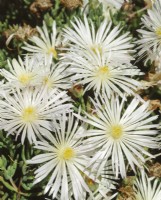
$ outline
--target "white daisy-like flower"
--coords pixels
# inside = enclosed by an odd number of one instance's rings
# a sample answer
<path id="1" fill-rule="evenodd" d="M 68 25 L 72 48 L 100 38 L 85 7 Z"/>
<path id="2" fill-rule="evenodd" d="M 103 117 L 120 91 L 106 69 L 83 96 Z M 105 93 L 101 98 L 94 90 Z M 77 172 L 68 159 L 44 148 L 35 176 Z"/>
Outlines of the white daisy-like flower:
<path id="1" fill-rule="evenodd" d="M 38 68 L 36 67 L 38 64 L 39 63 L 35 62 L 34 56 L 31 60 L 28 56 L 27 56 L 26 55 L 25 62 L 19 57 L 18 56 L 18 61 L 15 59 L 11 60 L 13 61 L 11 62 L 8 60 L 9 71 L 5 69 L 1 69 L 0 72 L 1 75 L 8 81 L 7 83 L 13 87 L 18 87 L 23 88 L 29 86 L 34 86 L 38 83 L 38 79 L 37 74 Z"/>
<path id="2" fill-rule="evenodd" d="M 141 30 L 140 28 L 138 31 L 141 35 L 141 39 L 136 41 L 138 45 L 139 43 L 139 47 L 138 47 L 140 50 L 138 54 L 140 57 L 144 57 L 148 55 L 149 50 L 150 50 L 157 56 L 158 56 L 160 51 L 161 51 L 161 0 L 156 0 L 152 7 L 152 9 L 148 9 L 148 14 L 143 16 L 142 18 L 142 22 L 143 26 Z"/>
<path id="3" fill-rule="evenodd" d="M 125 98 L 120 102 L 119 98 L 112 96 L 110 100 L 105 95 L 103 99 L 100 95 L 100 97 L 96 97 L 96 101 L 91 99 L 95 108 L 94 115 L 92 115 L 85 113 L 86 117 L 77 116 L 84 121 L 93 126 L 93 129 L 88 130 L 82 137 L 87 137 L 84 142 L 91 150 L 95 149 L 96 153 L 91 160 L 88 166 L 93 166 L 93 170 L 98 167 L 98 176 L 101 172 L 102 168 L 109 158 L 113 159 L 112 160 L 112 167 L 118 177 L 119 172 L 123 178 L 126 176 L 126 167 L 128 163 L 135 172 L 135 165 L 141 168 L 142 164 L 146 161 L 144 156 L 154 157 L 144 148 L 158 148 L 158 143 L 156 137 L 157 132 L 156 127 L 157 129 L 158 124 L 151 124 L 159 116 L 154 116 L 150 117 L 151 111 L 148 111 L 149 102 L 145 102 L 139 106 L 140 101 L 135 98 L 129 104 L 127 108 L 125 106 Z"/>
<path id="4" fill-rule="evenodd" d="M 130 42 L 132 38 L 129 35 L 129 33 L 126 33 L 120 36 L 121 29 L 119 25 L 112 29 L 112 24 L 111 22 L 109 23 L 105 20 L 101 23 L 99 28 L 96 32 L 94 24 L 91 20 L 90 22 L 90 26 L 87 19 L 85 15 L 84 17 L 84 22 L 79 19 L 75 18 L 75 23 L 71 22 L 73 28 L 67 27 L 64 31 L 64 36 L 66 40 L 69 40 L 69 48 L 65 48 L 69 51 L 65 54 L 64 53 L 64 58 L 71 52 L 75 52 L 75 57 L 78 55 L 83 56 L 90 53 L 91 51 L 95 53 L 98 53 L 102 55 L 107 54 L 107 58 L 109 56 L 112 61 L 116 61 L 116 59 L 118 63 L 128 63 L 132 60 L 132 56 L 129 54 L 133 52 L 133 50 L 131 50 L 133 46 Z"/>
<path id="5" fill-rule="evenodd" d="M 88 153 L 88 148 L 85 148 L 82 144 L 82 140 L 75 137 L 76 133 L 83 134 L 84 132 L 84 128 L 78 125 L 79 121 L 75 119 L 72 114 L 67 115 L 63 114 L 62 118 L 59 119 L 59 123 L 54 122 L 54 136 L 51 134 L 46 136 L 46 141 L 44 140 L 36 143 L 35 148 L 44 151 L 44 153 L 36 156 L 31 159 L 26 163 L 32 164 L 36 164 L 43 163 L 43 165 L 35 171 L 35 175 L 36 173 L 34 184 L 35 184 L 41 181 L 50 174 L 51 175 L 47 184 L 44 192 L 52 195 L 52 199 L 56 199 L 59 194 L 61 200 L 66 200 L 70 199 L 71 193 L 72 192 L 74 199 L 78 200 L 83 199 L 84 192 L 86 191 L 91 194 L 90 190 L 88 186 L 84 180 L 82 174 L 89 174 L 85 169 L 87 165 L 89 160 Z"/>
<path id="6" fill-rule="evenodd" d="M 69 53 L 71 54 L 67 57 L 69 61 L 64 63 L 70 65 L 68 69 L 72 75 L 71 80 L 77 84 L 80 84 L 85 85 L 85 90 L 84 92 L 90 89 L 92 89 L 98 93 L 106 93 L 109 98 L 114 91 L 116 93 L 123 97 L 123 92 L 125 92 L 129 94 L 133 94 L 137 87 L 141 86 L 140 85 L 139 81 L 136 80 L 131 77 L 133 77 L 137 75 L 142 75 L 142 74 L 138 68 L 134 66 L 126 64 L 122 65 L 116 62 L 118 61 L 112 62 L 110 62 L 108 58 L 104 55 L 95 54 L 91 51 L 91 55 L 86 55 L 85 59 L 80 56 L 74 56 L 75 53 Z"/>
<path id="7" fill-rule="evenodd" d="M 20 135 L 22 144 L 27 136 L 30 143 L 35 142 L 37 137 L 41 138 L 41 136 L 47 134 L 49 129 L 51 130 L 50 126 L 50 122 L 53 117 L 59 117 L 58 115 L 65 111 L 69 113 L 69 110 L 73 106 L 69 103 L 70 99 L 66 94 L 66 92 L 58 92 L 57 89 L 49 90 L 51 91 L 47 93 L 46 88 L 27 89 L 22 91 L 17 88 L 12 90 L 12 94 L 6 94 L 3 100 L 0 100 L 0 111 L 1 115 L 0 118 L 2 121 L 1 127 L 9 134 L 15 134 L 16 138 Z"/>
<path id="8" fill-rule="evenodd" d="M 55 57 L 53 58 L 57 59 L 57 48 L 61 43 L 61 38 L 60 34 L 58 35 L 56 28 L 56 23 L 54 20 L 52 27 L 52 33 L 49 35 L 47 27 L 44 21 L 42 29 L 39 27 L 37 27 L 37 30 L 40 35 L 40 37 L 36 36 L 31 37 L 29 40 L 33 43 L 36 45 L 33 45 L 25 42 L 25 45 L 27 46 L 21 47 L 24 49 L 28 51 L 28 52 L 35 53 L 39 53 L 50 56 Z"/>
<path id="9" fill-rule="evenodd" d="M 67 67 L 63 65 L 60 63 L 55 64 L 51 62 L 48 62 L 48 64 L 42 65 L 39 69 L 38 73 L 40 84 L 41 85 L 45 86 L 49 89 L 57 88 L 62 89 L 68 89 L 72 86 L 71 85 L 69 77 L 69 74 L 66 69 Z"/>
<path id="10" fill-rule="evenodd" d="M 150 177 L 150 178 L 146 175 L 144 171 L 141 173 L 141 177 L 136 180 L 134 184 L 135 195 L 135 199 L 138 200 L 160 200 L 161 198 L 161 184 L 159 180 L 154 177 Z"/>

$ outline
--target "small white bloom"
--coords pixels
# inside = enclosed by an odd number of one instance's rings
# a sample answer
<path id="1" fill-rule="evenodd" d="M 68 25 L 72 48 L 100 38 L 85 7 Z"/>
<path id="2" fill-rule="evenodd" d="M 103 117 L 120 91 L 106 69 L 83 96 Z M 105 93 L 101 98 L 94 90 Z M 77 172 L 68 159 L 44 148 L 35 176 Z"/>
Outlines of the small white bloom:
<path id="1" fill-rule="evenodd" d="M 56 48 L 61 44 L 61 39 L 60 35 L 58 35 L 56 28 L 56 23 L 54 20 L 52 27 L 52 33 L 49 35 L 47 27 L 44 21 L 42 29 L 39 27 L 37 27 L 38 32 L 40 35 L 40 39 L 38 36 L 34 36 L 29 39 L 31 42 L 35 44 L 35 46 L 31 44 L 25 42 L 25 45 L 27 46 L 21 47 L 24 49 L 28 51 L 28 52 L 35 53 L 39 53 L 54 57 L 56 60 L 57 58 L 57 52 Z"/>
<path id="2" fill-rule="evenodd" d="M 138 99 L 134 98 L 128 106 L 129 107 L 125 108 L 125 98 L 120 102 L 118 97 L 114 98 L 114 96 L 109 100 L 105 95 L 103 99 L 100 95 L 100 98 L 96 97 L 96 102 L 91 99 L 94 105 L 95 109 L 95 115 L 85 114 L 87 118 L 79 116 L 78 117 L 89 124 L 93 126 L 93 129 L 88 130 L 86 134 L 82 137 L 88 137 L 84 142 L 89 147 L 96 150 L 96 153 L 91 160 L 88 166 L 93 166 L 93 170 L 98 167 L 98 175 L 101 173 L 102 167 L 107 161 L 107 159 L 111 157 L 112 161 L 112 166 L 117 176 L 120 173 L 122 177 L 126 177 L 126 162 L 128 162 L 132 169 L 135 171 L 135 165 L 141 168 L 141 166 L 145 161 L 144 155 L 148 156 L 153 157 L 144 147 L 151 148 L 158 148 L 158 143 L 156 138 L 157 130 L 155 130 L 158 125 L 156 124 L 149 124 L 159 117 L 155 116 L 150 117 L 151 112 L 148 110 L 149 102 L 146 102 L 139 106 L 140 101 Z"/>
<path id="3" fill-rule="evenodd" d="M 2 123 L 1 126 L 8 134 L 15 134 L 16 138 L 20 135 L 22 144 L 27 136 L 30 143 L 35 142 L 37 137 L 41 138 L 41 136 L 47 134 L 49 129 L 51 131 L 50 122 L 53 117 L 57 117 L 59 113 L 60 115 L 65 109 L 68 113 L 71 106 L 72 108 L 71 104 L 67 103 L 70 99 L 66 94 L 66 92 L 58 92 L 56 88 L 47 93 L 46 88 L 28 89 L 22 91 L 17 88 L 12 90 L 12 94 L 6 94 L 3 100 L 0 100 L 0 110 Z"/>
<path id="4" fill-rule="evenodd" d="M 7 80 L 9 85 L 11 85 L 11 87 L 18 87 L 23 88 L 29 86 L 34 86 L 36 85 L 38 80 L 37 75 L 38 68 L 37 67 L 38 63 L 36 63 L 34 57 L 31 59 L 27 56 L 26 55 L 25 62 L 19 57 L 18 56 L 18 61 L 15 59 L 12 60 L 12 65 L 8 59 L 8 61 L 9 71 L 5 69 L 1 69 L 0 74 Z"/>
<path id="5" fill-rule="evenodd" d="M 66 69 L 67 67 L 63 65 L 60 63 L 55 64 L 51 62 L 50 62 L 47 64 L 41 65 L 39 68 L 38 74 L 39 80 L 40 85 L 46 86 L 49 89 L 55 88 L 62 89 L 69 89 L 71 86 L 70 80 L 69 78 L 69 74 Z"/>
<path id="6" fill-rule="evenodd" d="M 92 89 L 98 93 L 106 93 L 109 98 L 114 91 L 116 93 L 123 97 L 123 92 L 127 93 L 128 94 L 134 94 L 134 90 L 141 85 L 138 81 L 132 78 L 134 76 L 138 75 L 142 75 L 142 74 L 138 68 L 129 64 L 120 65 L 117 61 L 113 62 L 110 62 L 108 58 L 104 55 L 94 54 L 92 51 L 91 54 L 87 54 L 85 58 L 83 58 L 80 56 L 75 56 L 75 53 L 69 53 L 71 54 L 65 57 L 70 61 L 63 63 L 70 65 L 68 69 L 72 75 L 71 78 L 72 81 L 76 82 L 76 84 L 80 84 L 85 85 L 85 91 L 91 89 Z"/>
<path id="7" fill-rule="evenodd" d="M 161 0 L 156 0 L 152 7 L 152 9 L 148 9 L 148 14 L 143 16 L 142 18 L 142 22 L 143 26 L 141 30 L 140 28 L 138 31 L 141 35 L 141 39 L 137 41 L 137 44 L 139 44 L 139 47 L 138 47 L 140 50 L 138 54 L 141 57 L 147 56 L 150 49 L 156 56 L 158 56 L 160 51 L 161 51 Z"/>
<path id="8" fill-rule="evenodd" d="M 85 182 L 82 175 L 85 174 L 89 174 L 85 169 L 87 165 L 89 160 L 88 153 L 88 148 L 84 148 L 82 144 L 82 139 L 76 139 L 75 135 L 78 133 L 80 134 L 84 134 L 84 128 L 78 125 L 80 121 L 75 120 L 74 116 L 70 113 L 67 117 L 64 113 L 61 119 L 59 119 L 59 123 L 54 122 L 54 135 L 51 134 L 46 136 L 46 139 L 41 142 L 37 142 L 35 148 L 42 150 L 44 153 L 36 156 L 31 159 L 26 163 L 32 164 L 36 164 L 43 163 L 43 165 L 35 171 L 36 176 L 34 177 L 36 178 L 34 184 L 35 184 L 41 181 L 50 174 L 51 175 L 47 184 L 45 188 L 45 193 L 49 192 L 53 199 L 60 195 L 60 200 L 67 200 L 71 198 L 71 191 L 75 199 L 78 200 L 83 199 L 84 192 L 86 191 L 90 194 L 91 193 L 89 188 Z"/>
<path id="9" fill-rule="evenodd" d="M 129 63 L 133 59 L 131 55 L 129 54 L 133 52 L 133 50 L 131 50 L 133 46 L 130 42 L 131 38 L 128 33 L 126 33 L 120 36 L 121 29 L 119 25 L 112 29 L 112 23 L 107 23 L 107 21 L 106 20 L 101 23 L 99 28 L 96 32 L 94 24 L 91 20 L 90 22 L 90 26 L 86 17 L 84 17 L 84 22 L 79 19 L 75 18 L 75 23 L 71 22 L 73 29 L 68 27 L 64 30 L 64 36 L 68 41 L 69 39 L 69 48 L 66 49 L 70 51 L 65 54 L 64 53 L 64 58 L 71 52 L 75 52 L 75 57 L 78 55 L 83 57 L 85 55 L 90 53 L 91 51 L 95 53 L 99 53 L 101 55 L 107 54 L 107 58 L 109 56 L 111 61 L 116 61 L 121 64 L 125 63 Z"/>
<path id="10" fill-rule="evenodd" d="M 138 200 L 160 200 L 161 198 L 161 184 L 159 180 L 154 177 L 149 178 L 145 173 L 144 170 L 141 174 L 141 177 L 137 179 L 134 185 L 135 195 L 135 199 Z"/>

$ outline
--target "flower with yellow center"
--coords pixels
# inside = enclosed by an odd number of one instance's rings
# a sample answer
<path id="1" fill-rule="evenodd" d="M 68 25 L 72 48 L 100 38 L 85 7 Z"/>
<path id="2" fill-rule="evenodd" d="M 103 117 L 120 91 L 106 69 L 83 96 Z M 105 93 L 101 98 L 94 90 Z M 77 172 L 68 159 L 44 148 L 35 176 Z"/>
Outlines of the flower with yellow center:
<path id="1" fill-rule="evenodd" d="M 96 73 L 96 77 L 103 81 L 104 80 L 108 79 L 110 76 L 110 71 L 108 66 L 102 66 L 101 68 L 100 66 Z"/>
<path id="2" fill-rule="evenodd" d="M 161 27 L 160 27 L 158 28 L 157 28 L 155 32 L 157 33 L 155 34 L 159 37 L 157 38 L 161 38 Z"/>
<path id="3" fill-rule="evenodd" d="M 29 74 L 25 73 L 27 74 L 22 74 L 18 76 L 18 80 L 19 80 L 21 84 L 22 82 L 22 85 L 26 85 L 30 83 L 30 82 L 33 78 L 32 74 L 28 73 Z"/>
<path id="4" fill-rule="evenodd" d="M 97 114 L 97 116 L 86 113 L 85 114 L 86 117 L 77 116 L 85 122 L 93 126 L 93 129 L 88 130 L 85 134 L 79 137 L 85 137 L 84 145 L 89 147 L 91 151 L 97 150 L 87 167 L 92 167 L 93 171 L 94 170 L 98 169 L 97 174 L 99 176 L 103 167 L 108 161 L 110 157 L 112 161 L 112 167 L 117 177 L 120 172 L 122 177 L 126 177 L 126 167 L 125 163 L 129 162 L 128 163 L 135 172 L 135 165 L 141 168 L 145 160 L 145 155 L 151 157 L 152 155 L 145 150 L 148 148 L 158 148 L 158 144 L 159 145 L 154 136 L 157 134 L 157 130 L 158 124 L 151 124 L 159 116 L 154 116 L 150 117 L 151 112 L 148 110 L 149 102 L 145 102 L 140 106 L 140 101 L 136 98 L 133 99 L 126 109 L 126 102 L 124 97 L 121 102 L 118 96 L 113 96 L 109 99 L 104 93 L 104 97 L 100 95 L 96 96 L 96 100 L 91 99 Z"/>
<path id="5" fill-rule="evenodd" d="M 75 22 L 71 22 L 72 26 L 72 28 L 68 27 L 64 29 L 65 34 L 64 32 L 65 41 L 69 41 L 66 50 L 68 50 L 64 55 L 65 61 L 68 62 L 69 60 L 74 63 L 75 63 L 74 58 L 78 58 L 79 56 L 83 58 L 83 57 L 87 55 L 100 56 L 105 55 L 110 58 L 111 63 L 112 62 L 116 62 L 120 64 L 130 64 L 130 60 L 134 59 L 130 56 L 132 55 L 133 49 L 132 51 L 133 44 L 130 43 L 131 39 L 128 32 L 122 35 L 120 35 L 121 29 L 120 25 L 116 26 L 117 27 L 112 28 L 112 23 L 107 20 L 104 20 L 100 25 L 98 29 L 95 26 L 94 22 L 91 21 L 93 20 L 88 20 L 86 16 L 84 16 L 84 20 L 78 19 L 80 18 L 75 18 Z M 111 2 L 117 2 L 115 1 L 111 0 Z M 122 0 L 117 0 L 118 1 L 124 1 Z"/>
<path id="6" fill-rule="evenodd" d="M 102 52 L 102 49 L 101 45 L 97 44 L 99 45 L 95 45 L 91 46 L 91 49 L 95 54 L 100 53 L 101 56 Z"/>
<path id="7" fill-rule="evenodd" d="M 84 86 L 85 89 L 84 92 L 91 89 L 100 94 L 106 93 L 110 99 L 111 94 L 114 92 L 122 96 L 124 92 L 130 94 L 134 94 L 134 90 L 138 89 L 136 88 L 142 85 L 139 82 L 131 77 L 138 75 L 142 75 L 142 74 L 138 68 L 134 66 L 128 65 L 120 65 L 117 61 L 113 62 L 110 62 L 110 61 L 106 54 L 101 55 L 93 53 L 84 55 L 84 57 L 76 55 L 75 53 L 70 53 L 72 60 L 71 64 L 68 68 L 69 72 L 71 75 L 71 81 L 76 82 L 76 84 L 80 84 Z M 66 59 L 70 59 L 70 56 L 69 58 Z"/>
<path id="8" fill-rule="evenodd" d="M 42 165 L 35 171 L 35 175 L 36 173 L 34 184 L 38 183 L 48 176 L 49 180 L 45 188 L 45 192 L 52 196 L 52 199 L 56 199 L 59 192 L 60 196 L 60 200 L 61 199 L 69 200 L 72 193 L 74 199 L 83 199 L 84 195 L 84 192 L 87 192 L 89 197 L 92 194 L 87 183 L 83 176 L 88 176 L 92 181 L 93 177 L 91 172 L 89 173 L 86 169 L 89 159 L 89 152 L 88 148 L 84 148 L 82 139 L 77 138 L 77 134 L 83 135 L 85 130 L 83 127 L 79 126 L 79 122 L 78 119 L 74 118 L 73 114 L 66 115 L 64 112 L 62 116 L 59 120 L 53 122 L 54 127 L 53 134 L 46 135 L 44 140 L 40 142 L 40 141 L 37 142 L 35 148 L 43 151 L 43 154 L 37 155 L 27 162 L 29 164 L 37 164 L 42 163 Z"/>
<path id="9" fill-rule="evenodd" d="M 19 56 L 18 60 L 14 59 L 13 59 L 11 63 L 8 59 L 8 61 L 9 71 L 5 69 L 2 69 L 1 71 L 1 75 L 10 83 L 12 87 L 17 87 L 24 88 L 28 86 L 35 86 L 38 82 L 38 71 L 37 67 L 39 66 L 39 62 L 38 64 L 33 56 L 33 58 L 29 58 L 27 55 L 24 62 Z M 36 65 L 35 67 L 35 63 L 36 61 Z"/>
<path id="10" fill-rule="evenodd" d="M 137 31 L 141 34 L 141 39 L 137 40 L 136 43 L 138 46 L 139 51 L 138 54 L 140 57 L 141 58 L 146 58 L 145 63 L 149 60 L 152 62 L 156 60 L 158 56 L 160 57 L 159 53 L 161 52 L 161 1 L 159 0 L 151 0 L 153 4 L 152 3 L 152 8 L 149 7 L 146 14 L 142 16 L 142 28 Z"/>
<path id="11" fill-rule="evenodd" d="M 75 152 L 73 148 L 69 147 L 61 147 L 58 151 L 58 158 L 61 160 L 65 160 L 63 161 L 68 160 L 72 160 L 70 159 L 74 158 L 75 154 Z"/>
<path id="12" fill-rule="evenodd" d="M 56 118 L 63 112 L 70 112 L 70 107 L 73 106 L 69 103 L 66 104 L 67 100 L 69 102 L 70 98 L 66 94 L 66 92 L 61 92 L 56 89 L 52 89 L 49 91 L 47 91 L 46 87 L 42 88 L 38 88 L 32 89 L 34 88 L 27 88 L 23 90 L 17 88 L 12 90 L 13 93 L 9 95 L 4 95 L 4 98 L 0 102 L 0 110 L 1 114 L 2 114 L 0 118 L 3 122 L 3 126 L 0 127 L 10 134 L 15 134 L 17 138 L 20 135 L 22 144 L 23 144 L 26 137 L 27 137 L 30 143 L 35 142 L 37 138 L 42 138 L 42 135 L 48 134 L 51 129 L 51 125 L 50 124 L 53 117 Z M 71 154 L 67 150 L 66 155 Z"/>
<path id="13" fill-rule="evenodd" d="M 54 59 L 57 59 L 58 57 L 56 49 L 56 47 L 60 46 L 61 43 L 61 41 L 62 43 L 60 34 L 59 36 L 56 29 L 56 23 L 54 20 L 52 27 L 52 32 L 50 35 L 47 27 L 47 26 L 45 22 L 43 22 L 43 26 L 42 28 L 38 27 L 37 26 L 37 30 L 40 36 L 33 36 L 28 40 L 34 44 L 30 44 L 25 42 L 25 46 L 21 47 L 24 49 L 28 51 L 28 52 L 41 54 L 45 56 L 44 57 L 48 59 L 51 55 Z"/>
<path id="14" fill-rule="evenodd" d="M 48 88 L 52 88 L 53 84 L 51 79 L 50 78 L 46 76 L 47 77 L 43 77 L 43 84 L 47 86 Z"/>
<path id="15" fill-rule="evenodd" d="M 66 67 L 64 66 L 60 63 L 55 64 L 51 62 L 50 62 L 41 66 L 40 66 L 38 74 L 40 85 L 46 86 L 48 90 L 49 89 L 50 90 L 54 88 L 63 89 L 67 89 L 71 87 L 70 79 L 69 78 L 66 72 Z"/>
<path id="16" fill-rule="evenodd" d="M 22 112 L 22 121 L 23 121 L 27 123 L 29 123 L 27 122 L 31 123 L 38 119 L 38 115 L 35 107 L 31 106 L 27 106 L 29 107 L 24 108 Z"/>
<path id="17" fill-rule="evenodd" d="M 52 47 L 48 49 L 48 54 L 52 54 L 52 55 L 56 60 L 57 58 L 57 50 L 56 52 L 55 48 Z"/>
<path id="18" fill-rule="evenodd" d="M 116 139 L 121 139 L 121 138 L 123 134 L 123 127 L 120 125 L 113 125 L 112 127 L 111 125 L 110 131 L 109 129 L 108 134 L 110 134 L 113 139 L 118 140 Z"/>

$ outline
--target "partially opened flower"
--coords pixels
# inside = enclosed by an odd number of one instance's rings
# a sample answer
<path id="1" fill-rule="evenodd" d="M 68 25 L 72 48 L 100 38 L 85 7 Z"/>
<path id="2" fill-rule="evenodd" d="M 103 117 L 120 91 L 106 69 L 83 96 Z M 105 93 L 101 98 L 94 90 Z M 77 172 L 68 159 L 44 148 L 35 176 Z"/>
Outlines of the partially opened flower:
<path id="1" fill-rule="evenodd" d="M 101 2 L 103 6 L 103 12 L 104 16 L 108 18 L 109 19 L 111 18 L 110 14 L 112 13 L 113 14 L 118 10 L 120 9 L 124 2 L 124 0 L 99 0 L 100 4 Z"/>
<path id="2" fill-rule="evenodd" d="M 135 172 L 135 165 L 141 168 L 143 163 L 145 162 L 145 157 L 143 156 L 154 157 L 145 149 L 150 148 L 158 148 L 158 143 L 156 138 L 157 130 L 155 130 L 158 125 L 151 123 L 159 116 L 150 116 L 151 112 L 148 109 L 149 102 L 146 102 L 139 106 L 140 101 L 135 98 L 129 104 L 127 108 L 125 107 L 126 103 L 124 98 L 120 103 L 119 97 L 113 97 L 109 100 L 107 96 L 101 97 L 96 97 L 96 101 L 91 99 L 95 108 L 94 113 L 96 115 L 92 115 L 85 113 L 86 117 L 77 116 L 82 120 L 93 126 L 93 128 L 88 130 L 85 135 L 79 137 L 86 137 L 83 145 L 88 145 L 88 148 L 95 149 L 96 153 L 91 160 L 88 166 L 92 166 L 93 170 L 98 169 L 97 173 L 98 175 L 102 172 L 102 168 L 110 157 L 112 160 L 112 167 L 118 177 L 119 172 L 123 178 L 126 176 L 126 167 L 128 163 Z"/>
<path id="3" fill-rule="evenodd" d="M 57 34 L 56 26 L 56 22 L 54 20 L 52 27 L 52 33 L 50 34 L 49 35 L 47 27 L 44 21 L 43 24 L 42 30 L 40 27 L 37 27 L 38 32 L 40 35 L 40 37 L 36 36 L 34 36 L 29 39 L 33 44 L 25 43 L 26 46 L 22 47 L 24 49 L 28 51 L 28 52 L 35 53 L 41 53 L 50 56 L 55 57 L 53 58 L 57 59 L 57 52 L 56 48 L 61 44 L 61 39 L 60 35 Z"/>
<path id="4" fill-rule="evenodd" d="M 91 179 L 87 177 L 85 179 L 88 185 L 93 193 L 93 196 L 91 197 L 86 198 L 83 200 L 99 200 L 106 199 L 110 200 L 116 197 L 117 193 L 114 193 L 113 195 L 113 191 L 111 191 L 116 189 L 117 182 L 115 182 L 119 179 L 116 179 L 115 174 L 113 171 L 111 164 L 111 161 L 109 160 L 104 167 L 100 176 L 94 180 Z"/>
<path id="5" fill-rule="evenodd" d="M 108 4 L 113 6 L 117 9 L 120 9 L 122 5 L 124 2 L 124 0 L 118 0 L 112 1 L 114 0 L 98 0 L 101 2 L 105 4 Z"/>
<path id="6" fill-rule="evenodd" d="M 19 57 L 18 56 L 18 61 L 15 59 L 14 58 L 10 64 L 10 61 L 8 60 L 9 71 L 5 69 L 1 69 L 0 72 L 0 74 L 9 82 L 7 83 L 13 87 L 17 87 L 24 88 L 29 86 L 33 86 L 37 85 L 39 81 L 38 80 L 37 72 L 38 70 L 38 65 L 39 65 L 36 61 L 34 57 L 32 58 L 30 58 L 27 56 L 26 55 L 25 62 Z"/>
<path id="7" fill-rule="evenodd" d="M 161 0 L 156 0 L 151 9 L 147 10 L 148 14 L 143 16 L 142 19 L 142 25 L 143 23 L 142 29 L 139 29 L 138 31 L 141 35 L 141 39 L 136 41 L 138 45 L 139 43 L 139 47 L 138 48 L 140 49 L 139 53 L 138 53 L 140 57 L 147 57 L 150 49 L 156 56 L 158 56 L 160 51 L 161 51 Z"/>
<path id="8" fill-rule="evenodd" d="M 79 121 L 75 119 L 72 114 L 67 115 L 63 114 L 61 119 L 59 117 L 58 123 L 54 122 L 54 133 L 46 136 L 46 140 L 41 141 L 37 142 L 35 148 L 42 150 L 43 154 L 38 155 L 34 157 L 26 163 L 33 164 L 38 164 L 42 163 L 43 165 L 36 170 L 35 175 L 36 173 L 34 185 L 35 184 L 43 180 L 44 178 L 49 177 L 49 180 L 45 188 L 45 193 L 49 193 L 50 197 L 51 195 L 53 199 L 60 195 L 60 200 L 66 200 L 70 199 L 72 193 L 74 199 L 79 200 L 84 196 L 84 192 L 88 192 L 89 196 L 91 194 L 90 190 L 88 186 L 84 180 L 82 175 L 85 174 L 90 175 L 85 169 L 87 165 L 89 160 L 88 153 L 88 148 L 84 147 L 81 139 L 75 138 L 76 134 L 84 134 L 84 128 L 78 125 Z"/>
<path id="9" fill-rule="evenodd" d="M 142 74 L 138 68 L 129 64 L 120 65 L 117 61 L 113 62 L 110 62 L 110 59 L 104 55 L 95 54 L 91 52 L 91 55 L 88 55 L 83 58 L 80 56 L 74 56 L 75 53 L 70 53 L 69 60 L 73 59 L 71 60 L 73 61 L 64 62 L 65 64 L 69 64 L 69 68 L 68 69 L 71 74 L 72 74 L 71 79 L 76 84 L 81 84 L 85 86 L 85 91 L 92 89 L 97 93 L 106 93 L 109 98 L 113 92 L 114 92 L 122 96 L 124 92 L 129 94 L 133 94 L 137 87 L 141 84 L 136 80 L 131 77 L 133 77 L 137 75 L 142 75 Z"/>
<path id="10" fill-rule="evenodd" d="M 160 200 L 161 198 L 161 184 L 159 180 L 154 177 L 150 177 L 150 178 L 144 173 L 146 172 L 142 172 L 141 175 L 141 177 L 136 180 L 134 185 L 135 195 L 135 199 L 138 200 Z"/>
<path id="11" fill-rule="evenodd" d="M 90 53 L 91 51 L 95 53 L 98 53 L 102 55 L 107 54 L 107 56 L 110 56 L 110 60 L 114 61 L 118 60 L 116 61 L 121 64 L 124 63 L 128 63 L 132 60 L 132 56 L 130 54 L 134 51 L 131 49 L 133 46 L 130 42 L 131 38 L 128 33 L 124 33 L 124 34 L 120 36 L 121 29 L 119 25 L 114 28 L 112 28 L 112 23 L 108 23 L 106 20 L 101 23 L 100 26 L 96 32 L 94 24 L 91 20 L 89 25 L 88 21 L 86 17 L 84 17 L 84 22 L 79 19 L 75 18 L 75 23 L 71 22 L 73 28 L 67 27 L 64 31 L 64 36 L 66 40 L 69 40 L 69 48 L 66 49 L 70 51 L 63 55 L 65 59 L 67 55 L 71 53 L 69 52 L 75 52 L 75 57 L 79 56 L 83 56 Z"/>
<path id="12" fill-rule="evenodd" d="M 30 143 L 35 142 L 37 138 L 41 138 L 42 135 L 48 134 L 48 130 L 51 130 L 50 122 L 53 117 L 58 118 L 60 114 L 66 110 L 67 113 L 72 106 L 69 102 L 70 98 L 66 94 L 66 92 L 58 92 L 57 89 L 50 90 L 50 92 L 47 92 L 46 88 L 28 89 L 22 91 L 17 88 L 12 90 L 12 94 L 8 94 L 4 95 L 4 99 L 0 100 L 0 111 L 1 115 L 0 118 L 2 120 L 1 127 L 3 129 L 9 134 L 15 134 L 17 138 L 20 134 L 22 144 L 24 141 L 27 137 Z"/>

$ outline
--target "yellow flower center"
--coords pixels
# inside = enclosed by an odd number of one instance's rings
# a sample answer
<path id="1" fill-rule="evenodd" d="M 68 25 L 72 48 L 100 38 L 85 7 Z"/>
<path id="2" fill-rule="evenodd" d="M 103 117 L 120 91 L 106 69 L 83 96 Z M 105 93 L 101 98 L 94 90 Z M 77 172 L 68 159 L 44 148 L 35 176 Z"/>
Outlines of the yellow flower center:
<path id="1" fill-rule="evenodd" d="M 75 155 L 75 151 L 70 147 L 64 147 L 66 148 L 61 148 L 59 152 L 58 151 L 58 155 L 59 159 L 68 160 L 72 159 Z"/>
<path id="2" fill-rule="evenodd" d="M 101 67 L 100 67 L 96 73 L 96 76 L 102 80 L 107 79 L 109 77 L 110 71 L 108 66 L 103 66 Z"/>
<path id="3" fill-rule="evenodd" d="M 18 78 L 19 81 L 24 85 L 26 85 L 32 80 L 33 76 L 32 77 L 31 73 L 27 73 L 25 74 L 21 74 Z"/>
<path id="4" fill-rule="evenodd" d="M 23 121 L 28 122 L 32 122 L 36 120 L 38 116 L 35 108 L 36 107 L 30 106 L 28 107 L 27 107 L 23 110 L 22 115 L 22 117 Z"/>
<path id="5" fill-rule="evenodd" d="M 57 59 L 57 50 L 56 52 L 55 48 L 52 47 L 48 49 L 48 54 L 52 54 L 55 59 Z"/>
<path id="6" fill-rule="evenodd" d="M 113 139 L 117 139 L 121 138 L 121 137 L 123 134 L 123 127 L 120 125 L 115 125 L 111 127 L 110 133 Z"/>
<path id="7" fill-rule="evenodd" d="M 89 187 L 92 191 L 96 191 L 98 189 L 99 185 L 99 184 L 84 174 L 83 175 L 83 176 L 85 180 L 85 181 Z"/>
<path id="8" fill-rule="evenodd" d="M 91 49 L 96 55 L 97 53 L 98 51 L 101 55 L 102 53 L 102 47 L 99 45 L 95 45 L 91 47 Z"/>
<path id="9" fill-rule="evenodd" d="M 157 28 L 155 31 L 156 34 L 160 39 L 161 35 L 161 27 Z"/>
<path id="10" fill-rule="evenodd" d="M 52 82 L 50 78 L 48 77 L 44 77 L 43 81 L 44 85 L 48 86 L 48 88 L 51 88 L 52 86 Z"/>

